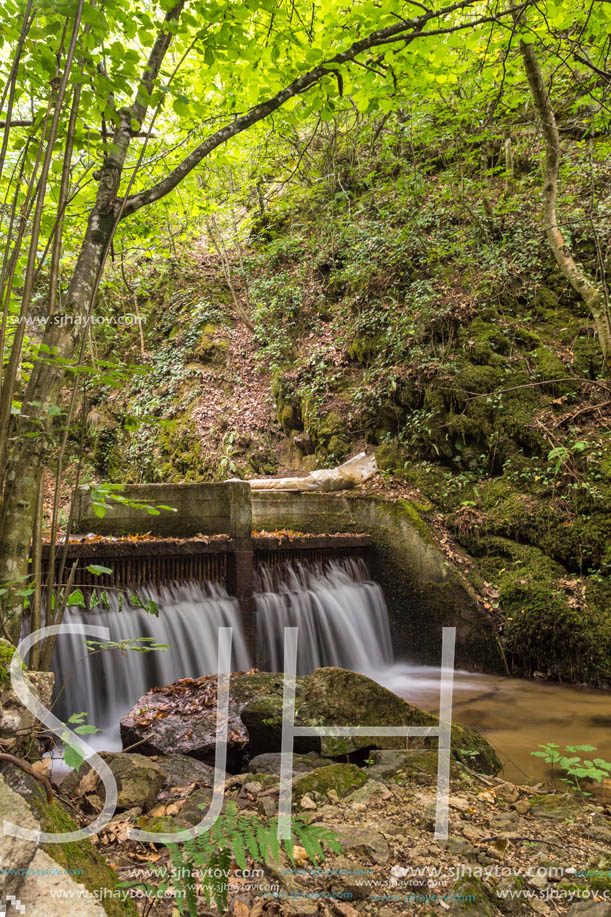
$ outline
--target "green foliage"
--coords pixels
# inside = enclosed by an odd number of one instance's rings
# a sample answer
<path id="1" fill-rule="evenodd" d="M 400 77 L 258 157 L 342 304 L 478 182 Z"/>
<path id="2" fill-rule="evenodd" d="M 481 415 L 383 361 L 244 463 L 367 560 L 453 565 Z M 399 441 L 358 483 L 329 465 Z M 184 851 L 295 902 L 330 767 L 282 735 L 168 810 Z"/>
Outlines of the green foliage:
<path id="1" fill-rule="evenodd" d="M 584 792 L 581 785 L 581 780 L 588 780 L 600 784 L 604 778 L 608 778 L 611 774 L 611 763 L 600 758 L 584 759 L 574 752 L 596 752 L 596 747 L 590 745 L 570 746 L 565 746 L 564 753 L 560 751 L 560 746 L 554 743 L 549 742 L 539 746 L 540 751 L 530 752 L 533 756 L 542 758 L 552 766 L 552 772 L 559 770 L 569 777 L 560 778 L 577 789 L 584 795 L 591 795 Z"/>
<path id="2" fill-rule="evenodd" d="M 197 892 L 202 894 L 208 906 L 213 902 L 219 913 L 227 913 L 227 887 L 232 860 L 244 873 L 247 869 L 249 860 L 260 864 L 278 863 L 282 850 L 294 866 L 293 850 L 296 840 L 304 848 L 309 859 L 314 864 L 325 859 L 325 846 L 336 853 L 342 850 L 333 831 L 321 825 L 307 825 L 297 819 L 292 820 L 292 837 L 282 841 L 278 839 L 278 819 L 265 823 L 256 815 L 240 815 L 235 804 L 230 802 L 209 831 L 181 845 L 168 844 L 173 872 L 172 876 L 150 864 L 151 869 L 161 879 L 157 884 L 143 883 L 151 897 L 162 897 L 172 881 L 174 885 L 176 902 L 181 915 L 186 913 L 191 917 L 198 917 Z M 119 887 L 133 887 L 135 883 L 123 882 Z"/>

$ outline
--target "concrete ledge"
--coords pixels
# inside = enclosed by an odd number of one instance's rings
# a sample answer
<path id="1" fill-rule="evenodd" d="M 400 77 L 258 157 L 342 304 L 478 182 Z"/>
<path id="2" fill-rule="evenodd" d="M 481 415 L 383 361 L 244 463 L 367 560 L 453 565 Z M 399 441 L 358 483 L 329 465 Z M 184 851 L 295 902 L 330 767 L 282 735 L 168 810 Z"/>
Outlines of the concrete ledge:
<path id="1" fill-rule="evenodd" d="M 80 488 L 74 494 L 73 531 L 80 533 L 93 532 L 103 535 L 119 535 L 152 533 L 156 535 L 189 537 L 198 534 L 224 534 L 236 538 L 244 537 L 250 538 L 252 527 L 250 488 L 247 482 L 232 481 L 216 484 L 146 484 L 125 486 L 120 495 L 136 503 L 152 506 L 164 505 L 173 507 L 176 511 L 160 510 L 158 515 L 148 513 L 145 509 L 132 507 L 109 500 L 109 507 L 103 518 L 95 515 L 90 488 Z"/>
<path id="2" fill-rule="evenodd" d="M 383 587 L 389 611 L 396 656 L 438 664 L 441 650 L 442 627 L 456 626 L 456 666 L 472 669 L 503 672 L 504 668 L 499 642 L 492 620 L 479 605 L 476 596 L 458 572 L 444 557 L 413 505 L 405 500 L 393 502 L 374 496 L 256 491 L 252 493 L 253 522 L 256 529 L 297 529 L 303 532 L 341 531 L 347 533 L 367 533 L 375 544 L 369 564 L 372 576 Z"/>

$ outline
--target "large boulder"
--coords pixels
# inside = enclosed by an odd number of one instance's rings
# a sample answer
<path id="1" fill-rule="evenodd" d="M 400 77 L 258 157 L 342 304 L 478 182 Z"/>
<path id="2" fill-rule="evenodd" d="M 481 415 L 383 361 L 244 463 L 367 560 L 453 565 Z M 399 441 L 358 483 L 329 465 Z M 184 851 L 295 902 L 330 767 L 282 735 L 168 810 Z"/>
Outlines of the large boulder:
<path id="1" fill-rule="evenodd" d="M 370 678 L 341 668 L 329 667 L 316 670 L 312 675 L 297 678 L 295 713 L 295 724 L 306 726 L 354 725 L 363 726 L 434 726 L 438 724 L 438 718 L 410 704 Z M 282 730 L 282 684 L 279 676 L 280 685 L 257 695 L 244 706 L 241 716 L 249 734 L 249 749 L 253 755 L 280 750 Z M 339 757 L 370 748 L 393 749 L 405 748 L 405 737 L 388 737 L 366 736 L 344 737 L 314 736 L 295 739 L 295 750 L 302 753 L 313 751 L 330 758 Z M 497 773 L 502 766 L 489 742 L 475 730 L 453 724 L 451 744 L 453 756 L 468 763 L 470 767 L 485 773 Z M 409 738 L 409 748 L 437 747 L 437 738 Z"/>
<path id="2" fill-rule="evenodd" d="M 197 679 L 185 678 L 164 687 L 151 689 L 141 697 L 121 721 L 121 735 L 124 748 L 138 743 L 138 752 L 150 755 L 179 753 L 213 764 L 216 744 L 217 675 L 206 675 Z M 228 767 L 235 770 L 241 766 L 250 738 L 240 716 L 241 709 L 258 693 L 282 691 L 282 675 L 254 672 L 236 674 L 231 677 L 228 725 Z"/>
<path id="3" fill-rule="evenodd" d="M 8 894 L 15 895 L 23 881 L 23 877 L 37 850 L 37 843 L 33 840 L 27 840 L 6 834 L 0 830 L 0 902 L 4 900 Z M 39 824 L 30 811 L 24 800 L 13 791 L 0 776 L 0 825 L 7 821 L 31 830 L 39 830 Z"/>
<path id="4" fill-rule="evenodd" d="M 184 679 L 162 689 L 153 689 L 140 699 L 120 723 L 124 746 L 139 742 L 138 750 L 147 754 L 168 754 L 176 752 L 213 762 L 216 742 L 216 676 L 204 676 L 198 679 Z M 307 726 L 355 725 L 362 726 L 436 726 L 439 718 L 410 704 L 368 677 L 341 668 L 327 667 L 296 679 L 295 724 Z M 283 675 L 254 672 L 232 676 L 230 686 L 228 764 L 230 770 L 239 768 L 245 759 L 281 751 L 283 703 Z M 314 736 L 297 738 L 294 747 L 296 754 L 316 753 L 326 758 L 341 758 L 373 748 L 386 749 L 405 749 L 406 738 L 368 736 L 346 737 Z M 492 747 L 480 734 L 469 728 L 452 725 L 452 752 L 455 758 L 484 773 L 496 773 L 502 767 Z M 437 737 L 414 737 L 409 739 L 409 748 L 437 748 Z"/>
<path id="5" fill-rule="evenodd" d="M 36 840 L 25 840 L 2 833 L 0 835 L 0 905 L 10 895 L 17 899 L 27 917 L 63 917 L 69 903 L 69 912 L 76 917 L 107 917 L 107 912 L 85 886 L 78 883 L 71 877 L 71 871 L 79 874 L 80 870 L 71 870 L 50 857 L 38 844 Z M 36 831 L 40 829 L 40 823 L 24 799 L 10 788 L 0 776 L 0 825 L 6 820 L 23 827 Z M 135 913 L 131 908 L 125 913 Z M 43 830 L 49 827 L 43 823 Z"/>

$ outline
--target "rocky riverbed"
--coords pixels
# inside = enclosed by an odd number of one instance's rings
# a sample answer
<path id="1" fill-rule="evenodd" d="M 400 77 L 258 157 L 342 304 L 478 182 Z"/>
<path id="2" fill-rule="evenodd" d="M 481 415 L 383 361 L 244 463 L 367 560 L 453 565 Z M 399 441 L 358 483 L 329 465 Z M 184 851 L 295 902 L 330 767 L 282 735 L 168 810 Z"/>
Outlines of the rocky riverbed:
<path id="1" fill-rule="evenodd" d="M 247 870 L 228 862 L 228 913 L 241 917 L 269 915 L 315 915 L 337 917 L 454 914 L 488 915 L 567 914 L 571 917 L 608 917 L 611 913 L 611 810 L 607 801 L 572 793 L 549 792 L 543 784 L 517 786 L 496 775 L 500 765 L 489 743 L 475 731 L 453 727 L 448 839 L 435 841 L 437 761 L 436 738 L 396 739 L 307 737 L 297 749 L 293 761 L 293 814 L 304 825 L 327 827 L 341 847 L 315 865 L 302 845 L 295 845 L 292 864 L 284 852 L 260 865 L 247 856 Z M 102 886 L 109 889 L 108 900 L 100 901 L 107 913 L 176 914 L 181 886 L 166 846 L 129 840 L 130 826 L 153 831 L 177 830 L 200 822 L 212 799 L 216 689 L 216 677 L 206 676 L 152 691 L 139 700 L 122 723 L 124 740 L 133 750 L 103 755 L 115 775 L 119 791 L 117 811 L 107 829 L 85 844 L 90 862 L 79 881 L 93 893 Z M 232 676 L 229 721 L 230 772 L 225 782 L 225 809 L 273 826 L 278 812 L 282 694 L 281 676 L 252 672 Z M 384 724 L 435 725 L 437 720 L 361 675 L 331 668 L 297 679 L 296 722 L 303 725 Z M 95 772 L 84 766 L 65 780 L 51 808 L 73 822 L 87 823 L 102 806 L 103 792 Z M 49 806 L 36 780 L 6 762 L 0 771 L 42 824 L 49 821 Z M 198 917 L 219 912 L 200 895 L 196 907 Z M 67 862 L 65 844 L 41 852 Z M 165 897 L 152 902 L 153 889 L 166 884 Z"/>

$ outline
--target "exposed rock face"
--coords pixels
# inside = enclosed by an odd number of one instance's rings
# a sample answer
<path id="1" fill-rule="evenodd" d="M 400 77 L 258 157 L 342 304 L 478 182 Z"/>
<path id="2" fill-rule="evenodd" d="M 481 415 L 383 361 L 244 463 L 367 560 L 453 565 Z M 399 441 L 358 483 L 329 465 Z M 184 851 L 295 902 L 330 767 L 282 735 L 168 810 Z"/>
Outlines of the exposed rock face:
<path id="1" fill-rule="evenodd" d="M 38 721 L 30 711 L 25 708 L 12 689 L 8 669 L 3 666 L 0 670 L 0 738 L 4 746 L 10 748 L 13 753 L 19 754 L 21 750 L 32 739 L 25 734 L 32 730 Z M 54 674 L 50 672 L 24 672 L 25 681 L 31 691 L 45 706 L 49 708 L 54 684 Z M 8 646 L 7 641 L 3 641 L 3 658 L 10 659 L 12 655 L 12 647 L 9 652 L 4 652 Z M 19 737 L 17 733 L 24 733 Z"/>
<path id="2" fill-rule="evenodd" d="M 216 742 L 216 676 L 204 676 L 198 679 L 184 679 L 162 689 L 153 689 L 140 699 L 120 723 L 124 745 L 140 742 L 139 751 L 149 754 L 177 752 L 204 760 L 213 761 Z M 296 720 L 296 725 L 435 726 L 439 719 L 410 704 L 369 678 L 341 668 L 329 667 L 316 670 L 312 675 L 298 677 L 296 681 Z M 233 769 L 240 764 L 244 756 L 257 756 L 281 751 L 283 675 L 252 672 L 232 676 L 229 709 L 228 768 Z M 326 758 L 340 757 L 370 748 L 405 749 L 404 737 L 313 737 L 297 738 L 294 749 L 298 753 L 316 753 Z M 470 729 L 454 725 L 452 731 L 452 750 L 455 758 L 464 757 L 469 766 L 486 773 L 496 773 L 501 767 L 492 747 L 480 734 Z M 437 738 L 417 738 L 409 739 L 410 748 L 437 747 Z"/>
<path id="3" fill-rule="evenodd" d="M 10 871 L 5 874 L 0 868 L 0 903 L 9 895 L 16 897 L 25 908 L 24 913 L 30 917 L 63 917 L 69 908 L 70 914 L 79 917 L 105 917 L 106 912 L 86 889 L 72 879 L 69 873 L 39 847 L 36 841 L 13 837 L 2 832 L 0 836 L 0 866 Z M 26 828 L 38 831 L 41 827 L 24 800 L 18 795 L 0 777 L 0 824 L 5 820 Z"/>
<path id="4" fill-rule="evenodd" d="M 185 678 L 163 688 L 154 688 L 138 700 L 121 723 L 121 738 L 126 747 L 138 742 L 138 750 L 146 755 L 179 753 L 210 762 L 214 761 L 216 742 L 216 715 L 217 679 L 214 674 L 196 679 Z M 228 737 L 228 768 L 233 769 L 240 765 L 248 743 L 248 734 L 239 714 L 242 709 L 255 694 L 281 689 L 281 676 L 253 672 L 232 676 L 229 706 Z"/>

